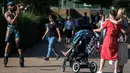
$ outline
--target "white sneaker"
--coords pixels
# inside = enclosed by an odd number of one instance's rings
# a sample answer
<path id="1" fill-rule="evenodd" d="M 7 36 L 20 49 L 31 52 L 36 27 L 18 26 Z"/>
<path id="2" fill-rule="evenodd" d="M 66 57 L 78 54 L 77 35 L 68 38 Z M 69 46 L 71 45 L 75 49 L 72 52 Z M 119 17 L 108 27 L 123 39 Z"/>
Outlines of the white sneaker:
<path id="1" fill-rule="evenodd" d="M 104 73 L 102 71 L 98 71 L 95 73 Z"/>
<path id="2" fill-rule="evenodd" d="M 110 65 L 114 65 L 115 61 L 111 60 L 109 62 Z"/>

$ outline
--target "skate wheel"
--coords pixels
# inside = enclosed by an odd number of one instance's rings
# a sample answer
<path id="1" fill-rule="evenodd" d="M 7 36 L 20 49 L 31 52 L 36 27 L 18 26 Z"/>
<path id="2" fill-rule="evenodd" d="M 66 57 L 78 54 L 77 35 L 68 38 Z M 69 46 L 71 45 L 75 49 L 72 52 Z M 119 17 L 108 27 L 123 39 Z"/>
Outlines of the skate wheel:
<path id="1" fill-rule="evenodd" d="M 22 59 L 20 59 L 20 67 L 24 67 L 24 60 Z"/>
<path id="2" fill-rule="evenodd" d="M 3 61 L 4 64 L 4 67 L 7 67 L 8 59 L 4 59 L 4 63 Z"/>
<path id="3" fill-rule="evenodd" d="M 24 67 L 24 64 L 22 63 L 21 62 L 20 67 Z"/>

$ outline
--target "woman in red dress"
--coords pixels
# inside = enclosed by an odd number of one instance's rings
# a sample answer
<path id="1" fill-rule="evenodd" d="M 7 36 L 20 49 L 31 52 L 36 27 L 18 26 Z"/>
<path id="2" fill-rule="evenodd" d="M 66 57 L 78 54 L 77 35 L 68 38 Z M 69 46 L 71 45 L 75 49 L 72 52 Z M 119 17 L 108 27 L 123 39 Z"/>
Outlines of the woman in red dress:
<path id="1" fill-rule="evenodd" d="M 118 34 L 120 30 L 124 32 L 120 27 L 119 25 L 115 25 L 109 20 L 107 20 L 103 25 L 103 27 L 99 29 L 94 29 L 94 32 L 100 32 L 104 29 L 106 29 L 107 33 L 106 31 L 106 36 L 104 40 L 101 52 L 101 58 L 99 71 L 96 73 L 102 73 L 105 61 L 106 60 L 115 60 L 114 73 L 117 73 L 118 57 L 118 44 L 117 40 L 118 38 Z M 111 19 L 115 19 L 116 15 L 116 12 L 114 11 L 110 11 L 109 16 Z"/>

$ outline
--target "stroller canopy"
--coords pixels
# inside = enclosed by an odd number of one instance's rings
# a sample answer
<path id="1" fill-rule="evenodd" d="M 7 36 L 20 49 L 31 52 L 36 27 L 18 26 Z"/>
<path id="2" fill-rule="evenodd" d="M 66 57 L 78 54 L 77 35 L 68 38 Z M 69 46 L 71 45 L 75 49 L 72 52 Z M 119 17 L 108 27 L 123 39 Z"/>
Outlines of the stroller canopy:
<path id="1" fill-rule="evenodd" d="M 75 45 L 81 40 L 85 38 L 87 39 L 88 42 L 90 40 L 93 35 L 93 32 L 89 30 L 79 30 L 75 35 L 72 42 L 73 44 L 74 45 Z M 86 38 L 91 38 L 89 39 Z"/>

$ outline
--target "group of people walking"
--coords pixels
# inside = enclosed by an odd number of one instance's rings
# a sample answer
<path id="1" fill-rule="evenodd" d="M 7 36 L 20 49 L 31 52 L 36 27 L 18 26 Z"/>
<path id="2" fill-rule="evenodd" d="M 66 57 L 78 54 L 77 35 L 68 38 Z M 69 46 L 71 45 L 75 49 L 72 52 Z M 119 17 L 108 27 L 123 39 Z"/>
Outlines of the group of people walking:
<path id="1" fill-rule="evenodd" d="M 127 45 L 126 40 L 128 32 L 128 26 L 127 19 L 126 15 L 127 16 L 124 8 L 120 8 L 117 12 L 114 10 L 110 11 L 108 19 L 105 19 L 105 15 L 102 14 L 101 16 L 101 20 L 99 21 L 97 16 L 97 19 L 100 24 L 100 28 L 99 29 L 95 29 L 92 31 L 97 32 L 101 32 L 102 37 L 103 39 L 104 37 L 104 42 L 102 38 L 102 41 L 103 41 L 101 53 L 101 58 L 99 71 L 96 73 L 103 73 L 103 69 L 105 61 L 106 60 L 113 61 L 114 63 L 114 71 L 112 72 L 117 73 L 119 69 L 120 71 L 120 73 L 124 73 L 123 72 L 124 63 L 125 64 L 127 63 L 128 53 Z M 8 5 L 8 11 L 4 14 L 5 18 L 6 19 L 8 23 L 6 35 L 5 41 L 7 42 L 5 50 L 4 59 L 4 64 L 6 65 L 8 61 L 8 53 L 10 45 L 10 43 L 11 37 L 13 32 L 15 36 L 16 47 L 17 46 L 19 54 L 20 62 L 21 67 L 24 67 L 24 60 L 23 53 L 21 47 L 19 43 L 20 43 L 19 31 L 17 25 L 17 21 L 19 17 L 20 13 L 20 11 L 18 11 L 16 6 L 15 5 L 11 0 L 7 5 Z M 50 14 L 49 17 L 49 22 L 46 26 L 46 30 L 42 38 L 43 40 L 48 34 L 48 44 L 49 42 L 47 55 L 44 59 L 44 60 L 49 61 L 49 57 L 50 57 L 52 51 L 56 56 L 56 60 L 58 60 L 60 56 L 57 52 L 55 48 L 55 43 L 58 39 L 59 43 L 61 40 L 61 34 L 60 32 L 62 29 L 59 29 L 59 22 L 56 21 L 56 17 L 54 14 Z M 67 21 L 66 21 L 64 26 L 63 29 L 66 33 L 66 43 L 70 43 L 70 39 L 74 34 L 75 25 L 74 24 L 71 17 L 67 17 Z M 89 27 L 88 27 L 90 23 L 89 22 L 90 20 L 86 12 L 85 15 L 83 18 L 84 25 L 84 29 L 89 29 Z M 123 35 L 122 41 L 118 42 L 118 36 L 120 36 Z M 125 40 L 124 38 L 125 36 Z"/>

